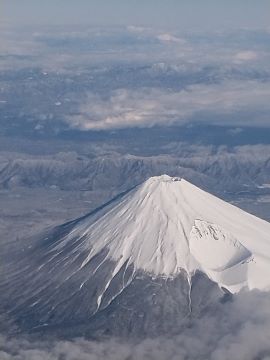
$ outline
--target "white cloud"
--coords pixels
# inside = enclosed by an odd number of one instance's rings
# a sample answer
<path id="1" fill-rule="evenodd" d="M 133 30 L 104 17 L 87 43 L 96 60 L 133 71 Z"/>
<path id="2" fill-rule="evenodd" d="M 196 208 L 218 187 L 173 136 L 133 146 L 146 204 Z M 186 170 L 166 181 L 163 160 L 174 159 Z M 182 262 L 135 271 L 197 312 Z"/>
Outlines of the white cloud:
<path id="1" fill-rule="evenodd" d="M 127 28 L 127 30 L 133 33 L 142 33 L 151 31 L 151 28 L 147 27 L 138 26 L 130 25 Z"/>
<path id="2" fill-rule="evenodd" d="M 248 51 L 241 51 L 235 54 L 234 57 L 234 62 L 236 63 L 240 63 L 248 61 L 257 60 L 258 56 L 257 52 L 249 50 L 250 51 L 246 50 Z"/>
<path id="3" fill-rule="evenodd" d="M 68 118 L 69 123 L 73 127 L 85 130 L 96 129 L 108 129 L 130 127 L 150 127 L 154 125 L 183 124 L 189 122 L 192 117 L 196 116 L 196 121 L 207 121 L 207 115 L 232 114 L 238 112 L 244 113 L 264 110 L 270 110 L 269 100 L 270 96 L 270 84 L 254 81 L 227 81 L 220 84 L 204 85 L 194 85 L 182 90 L 178 92 L 173 92 L 168 90 L 153 88 L 145 88 L 138 90 L 131 90 L 123 89 L 112 92 L 108 99 L 103 99 L 90 93 L 87 100 L 81 107 L 79 114 Z M 256 117 L 256 126 L 265 125 L 270 125 L 270 117 L 261 119 Z M 232 121 L 235 126 L 245 125 L 249 125 L 246 118 L 239 118 L 238 122 L 235 118 Z M 212 122 L 217 123 L 225 120 L 217 116 Z"/>
<path id="4" fill-rule="evenodd" d="M 187 42 L 185 40 L 175 36 L 169 33 L 162 33 L 157 36 L 157 39 L 163 42 L 168 42 L 184 44 Z"/>

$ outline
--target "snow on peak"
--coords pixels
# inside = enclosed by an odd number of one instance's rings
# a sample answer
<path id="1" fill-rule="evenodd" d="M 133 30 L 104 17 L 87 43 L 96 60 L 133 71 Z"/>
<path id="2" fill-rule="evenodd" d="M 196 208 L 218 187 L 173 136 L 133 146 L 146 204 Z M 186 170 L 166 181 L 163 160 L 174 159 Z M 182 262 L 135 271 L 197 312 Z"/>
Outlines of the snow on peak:
<path id="1" fill-rule="evenodd" d="M 168 175 L 165 174 L 163 175 L 151 177 L 147 180 L 145 182 L 146 185 L 155 182 L 160 182 L 158 183 L 165 182 L 170 182 L 181 181 L 182 179 L 183 178 L 175 177 L 171 177 Z"/>
<path id="2" fill-rule="evenodd" d="M 89 254 L 83 262 L 82 267 L 104 248 L 108 250 L 107 259 L 114 261 L 116 265 L 112 277 L 116 275 L 123 265 L 133 265 L 135 270 L 142 270 L 155 276 L 161 276 L 172 277 L 184 271 L 191 277 L 196 270 L 202 271 L 211 279 L 232 292 L 238 291 L 243 287 L 264 289 L 270 287 L 270 224 L 235 207 L 200 189 L 183 179 L 163 175 L 150 178 L 141 185 L 130 191 L 94 222 L 89 222 L 89 217 L 79 222 L 65 241 L 70 241 L 76 237 L 84 238 L 82 245 L 84 250 L 89 250 Z"/>

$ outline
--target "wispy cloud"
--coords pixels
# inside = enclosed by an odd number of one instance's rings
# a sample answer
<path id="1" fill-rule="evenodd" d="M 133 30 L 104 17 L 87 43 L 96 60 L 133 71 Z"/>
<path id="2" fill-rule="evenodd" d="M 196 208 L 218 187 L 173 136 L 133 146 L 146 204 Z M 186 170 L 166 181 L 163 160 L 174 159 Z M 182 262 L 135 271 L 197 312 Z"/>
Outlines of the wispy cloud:
<path id="1" fill-rule="evenodd" d="M 73 116 L 68 118 L 70 125 L 84 130 L 95 129 L 111 129 L 125 127 L 150 127 L 154 125 L 185 124 L 189 122 L 196 117 L 196 122 L 208 122 L 216 124 L 225 120 L 221 117 L 214 117 L 214 115 L 226 115 L 235 113 L 239 113 L 239 119 L 232 118 L 232 123 L 236 126 L 245 125 L 270 126 L 270 118 L 257 116 L 254 125 L 252 119 L 241 116 L 241 111 L 243 114 L 270 110 L 270 105 L 267 103 L 270 96 L 270 84 L 257 81 L 226 81 L 219 84 L 206 84 L 190 86 L 178 92 L 163 89 L 151 88 L 144 88 L 137 90 L 131 90 L 123 89 L 112 92 L 108 98 L 103 98 L 93 94 L 89 94 L 86 102 L 81 106 L 79 114 Z"/>
<path id="2" fill-rule="evenodd" d="M 241 51 L 235 54 L 234 59 L 236 63 L 240 63 L 248 61 L 256 60 L 258 57 L 258 53 L 254 51 L 248 50 L 244 51 Z"/>
<path id="3" fill-rule="evenodd" d="M 175 36 L 169 33 L 163 33 L 158 35 L 157 34 L 157 39 L 163 42 L 170 42 L 174 43 L 185 44 L 186 42 L 185 40 L 180 38 L 180 37 Z"/>

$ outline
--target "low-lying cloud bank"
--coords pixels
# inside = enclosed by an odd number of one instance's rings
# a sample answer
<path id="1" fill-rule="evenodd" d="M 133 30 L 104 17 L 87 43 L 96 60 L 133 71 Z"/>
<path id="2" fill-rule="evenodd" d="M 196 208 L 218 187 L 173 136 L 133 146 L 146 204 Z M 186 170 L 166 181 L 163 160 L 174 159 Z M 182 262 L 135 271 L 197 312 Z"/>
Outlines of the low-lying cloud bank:
<path id="1" fill-rule="evenodd" d="M 241 293 L 233 300 L 223 304 L 219 304 L 215 310 L 210 311 L 200 319 L 196 320 L 192 326 L 184 330 L 181 335 L 170 338 L 148 339 L 136 344 L 125 343 L 114 340 L 109 340 L 101 342 L 95 342 L 82 339 L 77 339 L 73 341 L 57 341 L 53 343 L 48 341 L 33 341 L 20 337 L 9 339 L 4 335 L 0 336 L 0 360 L 99 360 L 103 359 L 112 360 L 201 360 L 270 360 L 270 294 L 257 291 L 253 291 L 249 293 Z"/>
<path id="2" fill-rule="evenodd" d="M 190 86 L 178 92 L 163 89 L 153 88 L 142 88 L 138 90 L 119 89 L 111 93 L 109 97 L 105 99 L 99 96 L 89 93 L 86 102 L 81 106 L 79 114 L 69 117 L 68 120 L 71 126 L 82 130 L 105 129 L 110 129 L 130 127 L 150 127 L 154 125 L 183 124 L 187 124 L 194 117 L 201 123 L 223 124 L 241 126 L 251 125 L 262 126 L 270 126 L 269 116 L 265 116 L 266 111 L 270 111 L 268 100 L 270 96 L 270 86 L 269 82 L 264 83 L 259 81 L 234 81 L 230 80 L 217 84 L 201 84 Z M 224 116 L 230 116 L 239 112 L 239 116 L 224 120 Z M 252 114 L 256 111 L 256 117 L 251 116 L 247 117 L 246 114 Z"/>

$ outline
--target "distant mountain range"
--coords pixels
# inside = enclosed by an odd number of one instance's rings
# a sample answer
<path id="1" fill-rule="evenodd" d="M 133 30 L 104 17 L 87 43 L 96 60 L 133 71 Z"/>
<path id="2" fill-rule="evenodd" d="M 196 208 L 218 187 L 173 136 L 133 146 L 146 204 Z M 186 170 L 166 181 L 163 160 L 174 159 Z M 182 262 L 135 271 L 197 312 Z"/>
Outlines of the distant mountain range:
<path id="1" fill-rule="evenodd" d="M 52 186 L 67 190 L 84 190 L 123 191 L 146 180 L 147 178 L 165 173 L 186 178 L 202 188 L 221 195 L 225 191 L 234 193 L 240 191 L 258 193 L 265 193 L 270 190 L 262 185 L 269 183 L 270 162 L 268 146 L 259 146 L 252 148 L 244 147 L 230 151 L 207 153 L 205 148 L 198 148 L 193 155 L 187 147 L 187 155 L 182 148 L 179 154 L 175 148 L 176 154 L 149 156 L 123 155 L 115 153 L 87 156 L 80 155 L 74 152 L 43 156 L 9 153 L 1 153 L 0 158 L 0 188 L 29 187 L 48 187 Z"/>

